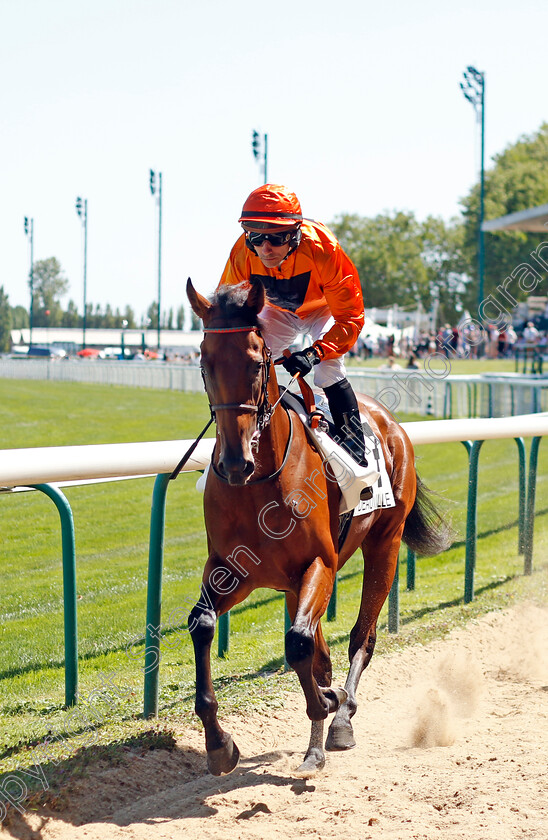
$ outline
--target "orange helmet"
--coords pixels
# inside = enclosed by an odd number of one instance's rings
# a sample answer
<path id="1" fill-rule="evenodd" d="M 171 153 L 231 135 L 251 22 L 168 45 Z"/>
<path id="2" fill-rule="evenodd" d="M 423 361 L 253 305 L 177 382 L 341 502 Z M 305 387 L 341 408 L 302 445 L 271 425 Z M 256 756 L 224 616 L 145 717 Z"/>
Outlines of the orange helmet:
<path id="1" fill-rule="evenodd" d="M 303 219 L 300 202 L 294 193 L 290 192 L 285 186 L 272 184 L 265 184 L 252 192 L 245 201 L 239 221 L 246 230 L 265 230 L 271 227 L 275 228 L 280 226 L 295 227 L 299 226 Z"/>

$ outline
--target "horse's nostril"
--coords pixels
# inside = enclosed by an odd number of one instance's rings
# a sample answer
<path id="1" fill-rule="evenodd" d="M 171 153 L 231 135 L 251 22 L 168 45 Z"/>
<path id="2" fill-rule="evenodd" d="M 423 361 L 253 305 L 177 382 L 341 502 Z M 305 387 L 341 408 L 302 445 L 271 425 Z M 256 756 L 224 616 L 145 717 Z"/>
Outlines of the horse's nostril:
<path id="1" fill-rule="evenodd" d="M 230 485 L 240 485 L 244 484 L 246 480 L 254 471 L 255 465 L 253 460 L 238 459 L 234 461 L 224 459 L 220 459 L 217 465 L 217 470 L 221 476 L 227 480 Z"/>
<path id="2" fill-rule="evenodd" d="M 224 477 L 226 478 L 228 474 L 223 461 L 219 460 L 217 467 L 218 472 Z"/>

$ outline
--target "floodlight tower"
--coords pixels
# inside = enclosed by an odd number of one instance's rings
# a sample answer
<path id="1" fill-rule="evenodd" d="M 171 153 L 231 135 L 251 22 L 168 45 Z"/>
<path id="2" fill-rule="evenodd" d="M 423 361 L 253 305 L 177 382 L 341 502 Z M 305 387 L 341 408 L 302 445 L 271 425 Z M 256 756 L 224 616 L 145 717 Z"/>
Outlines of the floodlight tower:
<path id="1" fill-rule="evenodd" d="M 29 275 L 30 297 L 29 320 L 29 348 L 32 344 L 33 315 L 34 275 L 33 269 L 34 259 L 33 255 L 34 239 L 34 227 L 33 218 L 24 217 L 24 229 L 25 235 L 29 238 L 30 254 L 30 266 Z"/>
<path id="2" fill-rule="evenodd" d="M 157 333 L 157 338 L 158 350 L 160 350 L 161 342 L 160 334 L 161 326 L 161 254 L 162 232 L 162 172 L 157 173 L 150 168 L 150 177 L 149 181 L 151 194 L 156 197 L 156 203 L 158 207 L 158 310 Z M 156 182 L 156 176 L 158 176 L 158 185 Z"/>
<path id="3" fill-rule="evenodd" d="M 268 155 L 267 151 L 268 145 L 268 135 L 264 133 L 261 144 L 261 138 L 259 132 L 254 130 L 252 133 L 252 148 L 255 159 L 259 162 L 262 154 L 263 159 L 262 168 L 263 168 L 264 184 L 268 183 L 267 172 L 267 163 Z"/>
<path id="4" fill-rule="evenodd" d="M 83 321 L 82 344 L 82 350 L 86 347 L 87 304 L 87 225 L 88 221 L 87 200 L 77 196 L 75 206 L 77 214 L 81 220 L 84 234 L 83 241 Z"/>
<path id="5" fill-rule="evenodd" d="M 478 307 L 482 303 L 484 295 L 484 236 L 482 228 L 484 216 L 484 196 L 485 192 L 484 173 L 485 118 L 485 74 L 472 66 L 468 66 L 463 75 L 464 81 L 459 84 L 466 99 L 473 105 L 477 120 L 481 126 L 481 152 L 480 175 L 480 201 L 478 235 Z"/>

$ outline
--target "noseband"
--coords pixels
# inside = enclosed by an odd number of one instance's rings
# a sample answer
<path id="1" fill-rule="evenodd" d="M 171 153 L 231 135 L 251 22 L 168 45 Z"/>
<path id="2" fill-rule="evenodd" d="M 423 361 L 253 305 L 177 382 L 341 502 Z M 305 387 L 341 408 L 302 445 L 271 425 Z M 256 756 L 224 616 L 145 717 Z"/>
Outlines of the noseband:
<path id="1" fill-rule="evenodd" d="M 215 412 L 222 410 L 232 410 L 253 412 L 257 413 L 257 429 L 259 433 L 267 426 L 270 421 L 272 414 L 271 408 L 268 396 L 268 385 L 270 373 L 271 353 L 263 342 L 263 360 L 261 364 L 263 372 L 263 377 L 258 404 L 238 403 L 210 404 L 211 415 L 215 420 Z M 254 326 L 231 327 L 215 328 L 204 328 L 203 333 L 213 333 L 222 334 L 254 331 L 261 337 L 260 327 Z M 204 384 L 207 394 L 207 384 L 205 380 L 203 368 L 202 369 L 202 376 L 204 380 Z"/>

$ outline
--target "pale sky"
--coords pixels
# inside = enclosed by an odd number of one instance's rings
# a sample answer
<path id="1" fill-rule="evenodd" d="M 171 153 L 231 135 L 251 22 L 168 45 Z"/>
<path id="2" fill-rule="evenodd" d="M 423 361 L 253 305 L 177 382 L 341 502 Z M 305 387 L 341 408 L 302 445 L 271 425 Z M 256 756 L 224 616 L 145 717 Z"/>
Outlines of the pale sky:
<path id="1" fill-rule="evenodd" d="M 326 222 L 345 211 L 371 217 L 385 211 L 410 210 L 422 219 L 430 214 L 451 218 L 479 174 L 479 134 L 472 105 L 465 100 L 458 85 L 468 64 L 486 73 L 486 161 L 523 135 L 535 132 L 548 117 L 546 39 L 548 8 L 545 0 L 462 0 L 456 4 L 435 0 L 397 0 L 382 4 L 365 0 L 280 0 L 274 4 L 215 0 L 0 0 L 1 158 L 0 246 L 2 255 L 0 281 L 12 305 L 28 305 L 29 248 L 23 229 L 24 216 L 34 217 L 34 260 L 57 256 L 70 283 L 69 295 L 83 311 L 83 255 L 81 225 L 74 208 L 77 195 L 88 200 L 87 301 L 121 308 L 130 303 L 139 317 L 157 297 L 157 216 L 148 181 L 150 168 L 163 172 L 162 310 L 182 305 L 187 276 L 204 295 L 214 291 L 239 228 L 237 221 L 245 196 L 264 180 L 250 149 L 253 128 L 269 135 L 268 181 L 286 184 L 299 195 L 305 215 Z"/>

